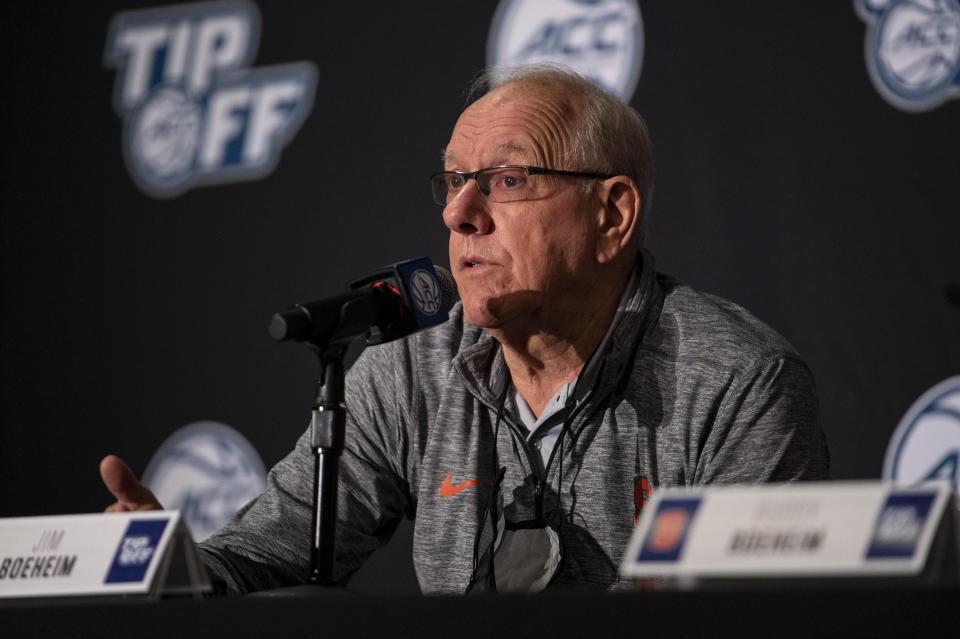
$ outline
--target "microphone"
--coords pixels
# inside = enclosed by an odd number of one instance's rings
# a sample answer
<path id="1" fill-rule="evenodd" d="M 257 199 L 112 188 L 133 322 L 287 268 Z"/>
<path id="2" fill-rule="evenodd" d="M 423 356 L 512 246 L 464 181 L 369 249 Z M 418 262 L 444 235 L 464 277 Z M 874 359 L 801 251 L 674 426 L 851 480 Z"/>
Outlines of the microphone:
<path id="1" fill-rule="evenodd" d="M 394 340 L 424 328 L 442 323 L 448 319 L 448 311 L 456 300 L 456 287 L 450 272 L 444 268 L 433 265 L 429 258 L 405 260 L 379 269 L 349 283 L 349 292 L 340 295 L 295 305 L 274 315 L 269 326 L 269 336 L 278 341 L 292 340 L 305 341 L 321 346 L 347 342 L 360 335 L 365 335 L 366 345 L 374 345 Z"/>

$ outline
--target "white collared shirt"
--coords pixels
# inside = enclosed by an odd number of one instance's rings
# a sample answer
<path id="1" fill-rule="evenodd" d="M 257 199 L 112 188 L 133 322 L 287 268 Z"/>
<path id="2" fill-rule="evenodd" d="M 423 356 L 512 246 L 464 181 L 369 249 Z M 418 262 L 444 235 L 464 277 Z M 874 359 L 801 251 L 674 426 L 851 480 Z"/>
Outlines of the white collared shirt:
<path id="1" fill-rule="evenodd" d="M 535 417 L 525 400 L 518 391 L 514 388 L 514 400 L 520 422 L 527 430 L 527 441 L 539 450 L 545 469 L 561 432 L 568 411 L 567 402 L 573 393 L 579 378 L 575 378 L 559 390 L 542 411 L 539 417 Z"/>

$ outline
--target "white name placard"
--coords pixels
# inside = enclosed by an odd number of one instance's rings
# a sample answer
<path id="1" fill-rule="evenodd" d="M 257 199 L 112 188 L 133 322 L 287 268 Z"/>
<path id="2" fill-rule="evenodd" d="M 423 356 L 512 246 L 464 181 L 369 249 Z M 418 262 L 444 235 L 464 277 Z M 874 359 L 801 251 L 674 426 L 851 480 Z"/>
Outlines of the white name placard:
<path id="1" fill-rule="evenodd" d="M 825 576 L 916 575 L 924 567 L 938 523 L 945 517 L 955 517 L 951 486 L 947 481 L 924 487 L 906 488 L 883 482 L 806 482 L 790 484 L 700 487 L 695 489 L 671 488 L 658 491 L 648 505 L 628 547 L 621 569 L 624 575 L 640 578 L 667 576 L 736 578 L 754 576 L 783 577 Z"/>
<path id="2" fill-rule="evenodd" d="M 178 511 L 152 511 L 148 512 L 71 515 L 0 519 L 0 597 L 34 597 L 76 595 L 105 595 L 128 594 L 156 595 L 168 592 L 202 592 L 209 588 L 190 535 Z"/>

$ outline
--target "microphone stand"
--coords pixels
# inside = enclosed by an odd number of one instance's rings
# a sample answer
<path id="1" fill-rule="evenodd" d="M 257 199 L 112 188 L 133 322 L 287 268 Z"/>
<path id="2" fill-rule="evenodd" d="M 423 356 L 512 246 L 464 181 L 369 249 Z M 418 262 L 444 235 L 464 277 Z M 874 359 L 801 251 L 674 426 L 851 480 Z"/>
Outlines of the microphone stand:
<path id="1" fill-rule="evenodd" d="M 346 415 L 344 359 L 351 340 L 364 335 L 366 345 L 379 344 L 446 320 L 448 314 L 436 312 L 450 305 L 454 292 L 447 272 L 444 298 L 439 284 L 432 273 L 435 269 L 428 258 L 402 261 L 350 283 L 350 292 L 336 297 L 296 306 L 273 316 L 269 330 L 270 336 L 279 341 L 294 339 L 307 343 L 318 354 L 319 368 L 316 397 L 311 414 L 311 448 L 314 458 L 314 478 L 310 549 L 310 573 L 305 589 L 328 588 L 333 585 L 339 461 L 344 448 Z M 414 295 L 425 296 L 443 304 L 428 311 L 421 307 L 421 302 L 412 303 L 406 292 L 409 286 L 414 289 Z M 295 587 L 284 591 L 297 592 Z"/>
<path id="2" fill-rule="evenodd" d="M 371 329 L 371 319 L 378 316 L 382 293 L 372 288 L 343 295 L 344 301 L 337 312 L 331 312 L 319 322 L 324 328 L 304 340 L 318 353 L 319 367 L 316 396 L 311 415 L 311 447 L 314 457 L 314 481 L 310 549 L 310 573 L 308 584 L 312 586 L 333 586 L 339 460 L 344 447 L 346 414 L 344 358 L 351 341 Z"/>
<path id="3" fill-rule="evenodd" d="M 346 412 L 344 396 L 344 372 L 343 357 L 347 349 L 342 344 L 330 349 L 318 349 L 320 368 L 317 385 L 318 389 L 311 416 L 311 447 L 314 457 L 314 480 L 309 583 L 324 586 L 334 586 L 333 576 L 338 474 L 339 459 L 343 450 Z"/>
<path id="4" fill-rule="evenodd" d="M 337 504 L 338 466 L 344 443 L 346 412 L 344 392 L 344 358 L 349 342 L 330 338 L 328 334 L 305 341 L 317 353 L 320 366 L 317 382 L 317 393 L 311 416 L 311 438 L 310 447 L 314 457 L 313 500 L 311 507 L 310 571 L 306 584 L 277 589 L 261 591 L 250 595 L 261 598 L 348 595 L 347 591 L 334 587 L 333 579 Z"/>

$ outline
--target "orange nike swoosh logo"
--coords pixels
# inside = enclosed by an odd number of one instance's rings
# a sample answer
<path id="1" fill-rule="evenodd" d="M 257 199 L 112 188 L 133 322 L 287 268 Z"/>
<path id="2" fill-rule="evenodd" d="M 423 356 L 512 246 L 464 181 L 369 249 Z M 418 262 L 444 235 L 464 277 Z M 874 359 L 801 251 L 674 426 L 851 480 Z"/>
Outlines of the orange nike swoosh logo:
<path id="1" fill-rule="evenodd" d="M 440 488 L 440 493 L 442 497 L 451 497 L 466 488 L 479 484 L 481 480 L 475 479 L 471 480 L 467 480 L 454 487 L 451 483 L 451 479 L 452 473 L 449 473 L 443 481 Z"/>

